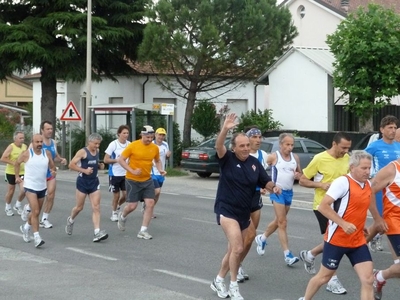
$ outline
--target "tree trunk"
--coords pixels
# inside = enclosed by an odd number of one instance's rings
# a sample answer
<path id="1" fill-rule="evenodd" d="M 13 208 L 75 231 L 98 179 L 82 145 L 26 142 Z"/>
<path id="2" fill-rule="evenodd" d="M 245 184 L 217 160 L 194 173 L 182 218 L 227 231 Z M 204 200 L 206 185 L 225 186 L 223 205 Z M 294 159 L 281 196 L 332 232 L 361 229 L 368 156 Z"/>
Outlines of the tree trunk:
<path id="1" fill-rule="evenodd" d="M 47 75 L 46 68 L 42 68 L 41 73 L 41 80 L 40 78 L 41 84 L 42 93 L 41 102 L 41 121 L 48 121 L 52 122 L 53 126 L 53 137 L 54 139 L 56 128 L 56 116 L 57 94 L 57 79 L 51 75 Z"/>
<path id="2" fill-rule="evenodd" d="M 187 147 L 191 145 L 191 120 L 195 104 L 196 98 L 196 92 L 197 84 L 193 82 L 191 84 L 191 89 L 189 90 L 185 113 L 183 131 L 183 138 L 182 143 L 183 147 Z"/>
<path id="3" fill-rule="evenodd" d="M 367 133 L 373 131 L 374 131 L 373 123 L 373 119 L 372 115 L 367 119 L 360 118 L 359 121 L 359 131 L 363 133 Z"/>

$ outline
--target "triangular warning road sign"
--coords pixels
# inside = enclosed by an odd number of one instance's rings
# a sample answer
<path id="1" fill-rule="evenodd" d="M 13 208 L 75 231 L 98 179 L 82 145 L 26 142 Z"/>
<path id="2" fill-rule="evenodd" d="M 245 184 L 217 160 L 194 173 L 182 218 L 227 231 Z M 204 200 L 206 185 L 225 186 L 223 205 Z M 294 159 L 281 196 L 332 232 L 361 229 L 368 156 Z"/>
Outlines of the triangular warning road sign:
<path id="1" fill-rule="evenodd" d="M 62 114 L 60 118 L 61 121 L 81 121 L 82 119 L 76 107 L 72 101 L 70 101 L 65 109 Z"/>

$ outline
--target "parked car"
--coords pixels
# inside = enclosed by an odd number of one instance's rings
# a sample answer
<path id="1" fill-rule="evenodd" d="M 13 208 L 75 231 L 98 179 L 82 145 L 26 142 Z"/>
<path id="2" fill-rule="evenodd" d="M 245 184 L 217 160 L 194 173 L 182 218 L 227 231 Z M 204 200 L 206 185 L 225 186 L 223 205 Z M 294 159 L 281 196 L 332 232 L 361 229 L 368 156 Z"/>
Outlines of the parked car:
<path id="1" fill-rule="evenodd" d="M 202 178 L 208 177 L 213 173 L 219 173 L 219 167 L 216 156 L 215 143 L 215 137 L 202 143 L 195 147 L 188 148 L 183 150 L 182 153 L 181 167 L 186 170 L 197 173 Z M 311 139 L 295 137 L 295 141 L 293 151 L 295 153 L 299 156 L 301 167 L 303 168 L 307 166 L 314 156 L 316 154 L 326 150 L 327 148 L 321 144 Z M 269 154 L 278 150 L 279 148 L 279 137 L 268 137 L 262 139 L 260 148 Z M 229 150 L 230 146 L 230 138 L 226 138 L 225 145 Z M 270 173 L 270 169 L 267 169 L 267 173 Z"/>

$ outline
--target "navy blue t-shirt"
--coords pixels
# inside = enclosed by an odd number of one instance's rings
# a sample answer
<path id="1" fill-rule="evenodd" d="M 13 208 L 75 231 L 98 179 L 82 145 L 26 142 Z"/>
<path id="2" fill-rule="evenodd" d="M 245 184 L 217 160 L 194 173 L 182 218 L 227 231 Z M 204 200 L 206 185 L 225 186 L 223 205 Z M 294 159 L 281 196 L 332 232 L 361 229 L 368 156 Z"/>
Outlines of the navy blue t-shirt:
<path id="1" fill-rule="evenodd" d="M 252 200 L 257 186 L 264 187 L 271 179 L 266 172 L 262 165 L 257 158 L 250 156 L 244 161 L 239 160 L 233 152 L 228 150 L 224 156 L 220 158 L 217 156 L 220 167 L 220 175 L 214 210 L 215 214 L 222 214 L 228 217 L 240 220 L 245 220 L 249 218 L 251 212 Z"/>

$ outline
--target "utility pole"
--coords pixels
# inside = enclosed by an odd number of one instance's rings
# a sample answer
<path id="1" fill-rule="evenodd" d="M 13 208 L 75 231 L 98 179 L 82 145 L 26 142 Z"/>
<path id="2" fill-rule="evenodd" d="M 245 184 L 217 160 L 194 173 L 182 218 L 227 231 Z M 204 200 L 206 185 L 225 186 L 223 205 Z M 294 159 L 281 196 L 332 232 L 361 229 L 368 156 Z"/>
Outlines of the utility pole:
<path id="1" fill-rule="evenodd" d="M 86 108 L 85 119 L 85 134 L 87 139 L 91 132 L 91 115 L 90 111 L 91 101 L 91 97 L 92 65 L 92 0 L 88 0 L 87 5 L 87 50 L 86 59 L 87 57 L 86 66 L 86 97 L 85 104 Z"/>

